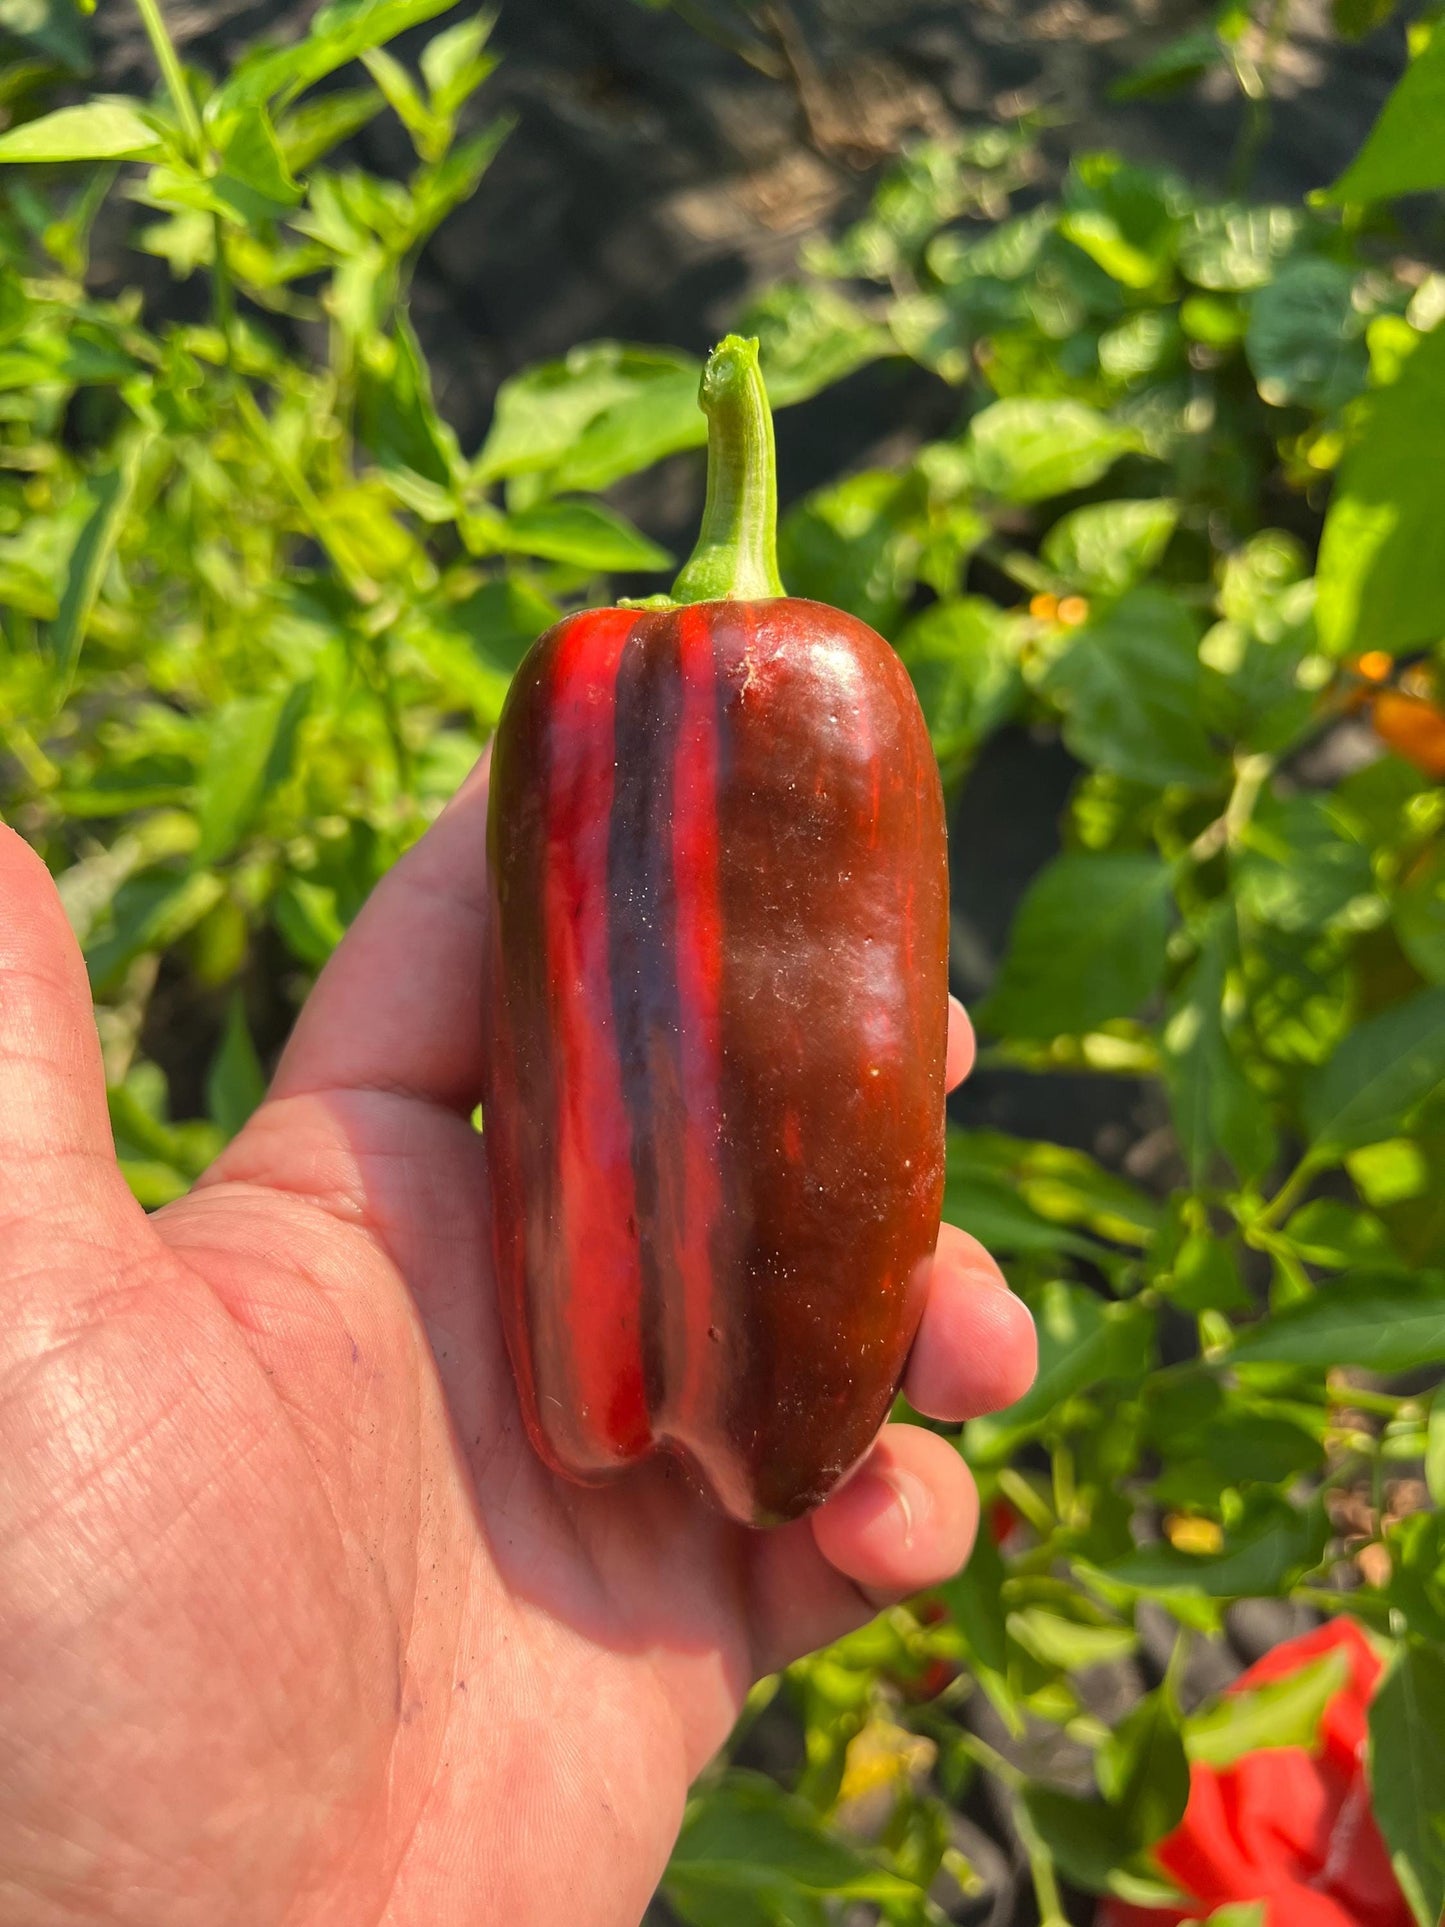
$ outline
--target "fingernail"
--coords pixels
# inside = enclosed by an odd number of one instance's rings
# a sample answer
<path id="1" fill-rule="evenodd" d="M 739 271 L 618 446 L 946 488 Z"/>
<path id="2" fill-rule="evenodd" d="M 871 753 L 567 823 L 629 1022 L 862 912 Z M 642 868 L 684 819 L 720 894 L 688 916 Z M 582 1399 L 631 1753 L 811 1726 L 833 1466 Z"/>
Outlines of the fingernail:
<path id="1" fill-rule="evenodd" d="M 865 1502 L 876 1490 L 879 1509 L 886 1507 L 896 1508 L 903 1518 L 903 1546 L 911 1548 L 917 1528 L 931 1505 L 931 1497 L 925 1485 L 913 1475 L 896 1467 L 872 1469 L 859 1483 Z"/>

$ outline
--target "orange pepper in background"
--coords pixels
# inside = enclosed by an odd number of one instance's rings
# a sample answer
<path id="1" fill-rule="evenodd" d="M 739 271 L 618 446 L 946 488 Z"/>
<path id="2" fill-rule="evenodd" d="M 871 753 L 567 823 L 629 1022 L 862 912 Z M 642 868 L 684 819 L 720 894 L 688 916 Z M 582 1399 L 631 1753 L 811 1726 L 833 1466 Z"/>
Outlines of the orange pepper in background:
<path id="1" fill-rule="evenodd" d="M 1370 715 L 1375 732 L 1386 745 L 1425 774 L 1437 780 L 1445 780 L 1445 709 L 1430 699 L 1393 689 L 1383 689 L 1370 700 Z"/>

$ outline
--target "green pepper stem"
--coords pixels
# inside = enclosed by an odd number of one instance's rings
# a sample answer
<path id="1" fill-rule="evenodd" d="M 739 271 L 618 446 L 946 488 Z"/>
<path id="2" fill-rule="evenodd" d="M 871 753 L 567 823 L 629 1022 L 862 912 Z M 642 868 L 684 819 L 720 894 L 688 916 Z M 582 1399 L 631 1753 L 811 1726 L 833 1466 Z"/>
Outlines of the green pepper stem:
<path id="1" fill-rule="evenodd" d="M 709 355 L 702 374 L 698 401 L 709 423 L 706 498 L 698 543 L 675 583 L 671 598 L 679 604 L 728 599 L 764 599 L 784 596 L 776 560 L 776 473 L 772 418 L 760 367 L 758 341 L 729 334 Z"/>

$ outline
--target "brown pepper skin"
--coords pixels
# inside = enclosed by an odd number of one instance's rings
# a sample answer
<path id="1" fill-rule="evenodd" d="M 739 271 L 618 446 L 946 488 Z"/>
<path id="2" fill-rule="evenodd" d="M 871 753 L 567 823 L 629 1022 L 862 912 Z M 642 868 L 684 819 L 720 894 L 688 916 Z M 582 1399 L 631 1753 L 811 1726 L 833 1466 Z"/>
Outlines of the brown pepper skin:
<path id="1" fill-rule="evenodd" d="M 492 885 L 489 1072 L 484 1111 L 498 1280 L 524 1415 L 536 1449 L 555 1470 L 582 1481 L 605 1477 L 659 1448 L 677 1453 L 724 1511 L 752 1525 L 775 1524 L 816 1506 L 865 1453 L 894 1399 L 921 1311 L 922 1264 L 935 1242 L 943 1186 L 948 910 L 944 809 L 938 770 L 912 686 L 894 651 L 862 622 L 818 603 L 782 598 L 655 611 L 603 610 L 567 619 L 538 641 L 517 675 L 497 733 L 488 830 Z"/>

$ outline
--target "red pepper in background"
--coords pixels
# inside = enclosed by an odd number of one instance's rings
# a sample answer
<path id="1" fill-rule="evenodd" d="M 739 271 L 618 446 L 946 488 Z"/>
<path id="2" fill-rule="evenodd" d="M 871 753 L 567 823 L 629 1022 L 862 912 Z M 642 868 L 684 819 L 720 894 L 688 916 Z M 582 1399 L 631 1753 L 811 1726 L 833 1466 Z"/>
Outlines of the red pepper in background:
<path id="1" fill-rule="evenodd" d="M 1282 1643 L 1239 1677 L 1232 1690 L 1245 1690 L 1287 1677 L 1326 1652 L 1343 1650 L 1349 1660 L 1349 1678 L 1327 1704 L 1313 1751 L 1296 1746 L 1261 1749 L 1223 1768 L 1193 1764 L 1188 1805 L 1180 1826 L 1152 1851 L 1154 1859 L 1192 1900 L 1184 1908 L 1156 1910 L 1109 1898 L 1100 1906 L 1099 1927 L 1164 1927 L 1208 1917 L 1214 1910 L 1235 1902 L 1263 1902 L 1265 1927 L 1414 1927 L 1373 1815 L 1364 1763 L 1368 1706 L 1382 1666 L 1358 1625 L 1343 1616 L 1308 1634 Z"/>
<path id="2" fill-rule="evenodd" d="M 569 616 L 537 641 L 515 677 L 496 733 L 488 835 L 492 888 L 489 1082 L 483 1109 L 503 1319 L 528 1429 L 542 1459 L 569 1478 L 594 1482 L 662 1448 L 677 1453 L 723 1510 L 754 1525 L 780 1522 L 816 1505 L 864 1454 L 892 1404 L 921 1311 L 919 1266 L 935 1242 L 943 1187 L 948 901 L 943 792 L 925 725 L 907 675 L 890 645 L 855 617 L 784 594 L 777 575 L 772 427 L 754 343 L 728 337 L 708 359 L 699 399 L 709 418 L 708 491 L 700 541 L 669 599 Z"/>

